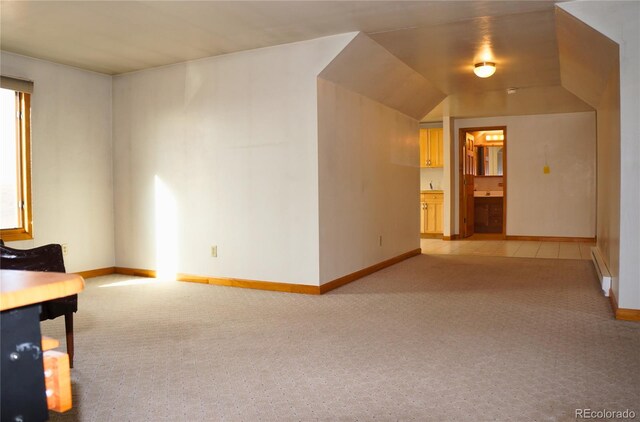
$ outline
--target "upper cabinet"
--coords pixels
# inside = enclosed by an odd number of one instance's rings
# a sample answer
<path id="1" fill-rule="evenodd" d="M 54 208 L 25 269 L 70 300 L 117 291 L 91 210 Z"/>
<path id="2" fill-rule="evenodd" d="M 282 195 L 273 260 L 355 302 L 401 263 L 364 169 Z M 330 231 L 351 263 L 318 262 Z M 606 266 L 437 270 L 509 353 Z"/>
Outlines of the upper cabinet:
<path id="1" fill-rule="evenodd" d="M 443 128 L 420 128 L 420 167 L 443 167 L 444 160 L 443 159 Z"/>

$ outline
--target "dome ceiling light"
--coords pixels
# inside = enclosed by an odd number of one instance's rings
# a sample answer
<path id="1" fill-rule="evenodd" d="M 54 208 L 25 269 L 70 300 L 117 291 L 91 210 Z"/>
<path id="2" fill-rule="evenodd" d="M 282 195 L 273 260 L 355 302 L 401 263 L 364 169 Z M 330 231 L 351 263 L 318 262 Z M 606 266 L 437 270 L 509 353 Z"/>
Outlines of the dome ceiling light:
<path id="1" fill-rule="evenodd" d="M 495 73 L 496 69 L 496 64 L 492 62 L 481 62 L 474 65 L 474 71 L 475 75 L 481 78 L 487 78 L 491 76 Z"/>

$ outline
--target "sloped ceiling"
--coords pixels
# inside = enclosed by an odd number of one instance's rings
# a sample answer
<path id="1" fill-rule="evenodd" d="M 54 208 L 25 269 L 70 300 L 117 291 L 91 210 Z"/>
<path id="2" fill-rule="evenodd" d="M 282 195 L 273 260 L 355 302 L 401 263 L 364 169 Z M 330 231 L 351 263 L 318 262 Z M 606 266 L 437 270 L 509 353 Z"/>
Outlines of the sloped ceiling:
<path id="1" fill-rule="evenodd" d="M 507 94 L 504 90 L 488 91 L 481 94 L 465 93 L 450 95 L 424 117 L 421 121 L 428 122 L 433 122 L 442 120 L 443 115 L 452 116 L 459 118 L 524 115 L 561 113 L 585 111 L 593 111 L 592 107 L 580 100 L 573 94 L 561 86 L 550 86 L 519 89 L 516 94 Z"/>
<path id="2" fill-rule="evenodd" d="M 336 83 L 355 92 L 359 93 L 419 120 L 444 99 L 445 95 L 430 82 L 421 75 L 364 34 L 359 33 L 320 74 L 319 77 Z"/>
<path id="3" fill-rule="evenodd" d="M 564 12 L 555 12 L 555 1 L 508 1 L 397 1 L 281 2 L 175 1 L 73 2 L 43 1 L 0 1 L 0 47 L 4 50 L 109 74 L 117 74 L 205 57 L 348 32 L 362 31 L 405 64 L 425 81 L 417 78 L 410 83 L 396 82 L 397 92 L 378 90 L 378 101 L 390 103 L 406 102 L 407 113 L 429 106 L 442 94 L 448 96 L 425 117 L 424 121 L 441 120 L 443 111 L 454 117 L 469 117 L 566 112 L 592 110 L 612 58 L 607 45 L 601 35 Z M 489 79 L 479 79 L 472 74 L 473 64 L 487 58 L 497 63 L 497 73 Z M 353 89 L 365 82 L 352 75 L 350 82 L 337 67 L 325 76 L 351 84 Z M 357 68 L 365 76 L 367 59 L 360 56 Z M 586 45 L 582 35 L 576 39 L 576 31 L 586 31 L 591 41 Z M 423 86 L 411 99 L 410 85 Z M 506 88 L 518 88 L 517 93 L 507 97 Z M 359 55 L 351 50 L 351 60 Z M 597 54 L 602 50 L 608 51 L 604 56 Z"/>
<path id="4" fill-rule="evenodd" d="M 557 8 L 556 13 L 556 25 L 558 37 L 558 44 L 560 59 L 561 79 L 562 85 L 587 103 L 596 108 L 609 80 L 611 72 L 618 69 L 619 57 L 619 49 L 616 43 L 563 10 Z"/>
<path id="5" fill-rule="evenodd" d="M 543 10 L 533 12 L 496 16 L 488 16 L 423 28 L 416 28 L 371 35 L 371 37 L 422 75 L 448 96 L 447 100 L 424 117 L 422 121 L 436 121 L 442 119 L 443 114 L 458 117 L 479 117 L 501 115 L 516 115 L 587 111 L 593 108 L 564 87 L 561 83 L 560 61 L 554 10 Z M 475 77 L 472 64 L 486 60 L 495 62 L 497 70 L 492 77 L 485 79 Z M 507 94 L 507 88 L 518 88 L 515 94 Z"/>
<path id="6" fill-rule="evenodd" d="M 525 13 L 510 15 L 482 17 L 423 28 L 417 28 L 371 35 L 371 38 L 380 44 L 435 84 L 438 88 L 448 95 L 470 92 L 482 92 L 503 89 L 510 87 L 528 88 L 538 86 L 560 85 L 559 59 L 555 31 L 555 22 L 553 10 Z M 497 71 L 492 77 L 484 79 L 476 77 L 473 72 L 474 63 L 483 61 L 483 55 L 486 50 L 488 54 L 487 60 L 497 63 Z"/>
<path id="7" fill-rule="evenodd" d="M 0 1 L 0 42 L 3 50 L 109 74 L 116 74 L 233 52 L 299 41 L 342 33 L 361 31 L 368 33 L 382 32 L 411 27 L 423 27 L 471 19 L 482 16 L 496 16 L 540 10 L 553 11 L 553 1 L 285 1 L 4 1 Z"/>

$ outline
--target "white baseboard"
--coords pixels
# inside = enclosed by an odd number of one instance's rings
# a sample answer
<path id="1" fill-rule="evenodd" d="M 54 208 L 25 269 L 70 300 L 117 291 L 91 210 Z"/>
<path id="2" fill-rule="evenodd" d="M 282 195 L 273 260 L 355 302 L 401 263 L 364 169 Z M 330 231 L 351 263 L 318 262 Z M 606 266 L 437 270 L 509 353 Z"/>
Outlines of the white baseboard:
<path id="1" fill-rule="evenodd" d="M 611 286 L 611 276 L 603 258 L 598 248 L 593 246 L 591 249 L 591 257 L 597 274 L 599 278 L 604 295 L 608 297 Z"/>

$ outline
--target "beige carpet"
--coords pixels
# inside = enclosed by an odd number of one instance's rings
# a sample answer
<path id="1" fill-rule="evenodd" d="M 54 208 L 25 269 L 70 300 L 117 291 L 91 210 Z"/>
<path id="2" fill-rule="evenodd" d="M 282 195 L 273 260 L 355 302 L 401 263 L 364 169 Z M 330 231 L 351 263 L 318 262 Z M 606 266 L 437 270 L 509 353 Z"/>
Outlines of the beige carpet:
<path id="1" fill-rule="evenodd" d="M 620 410 L 630 408 L 640 415 L 640 324 L 613 320 L 607 297 L 602 297 L 589 261 L 421 255 L 319 297 L 174 282 L 127 285 L 148 279 L 114 276 L 90 279 L 80 298 L 80 309 L 76 317 L 76 362 L 73 371 L 74 409 L 63 416 L 52 414 L 52 420 L 111 421 L 372 421 L 416 420 L 421 421 L 545 421 L 572 420 L 576 408 Z M 43 333 L 63 339 L 63 319 L 43 323 Z"/>

